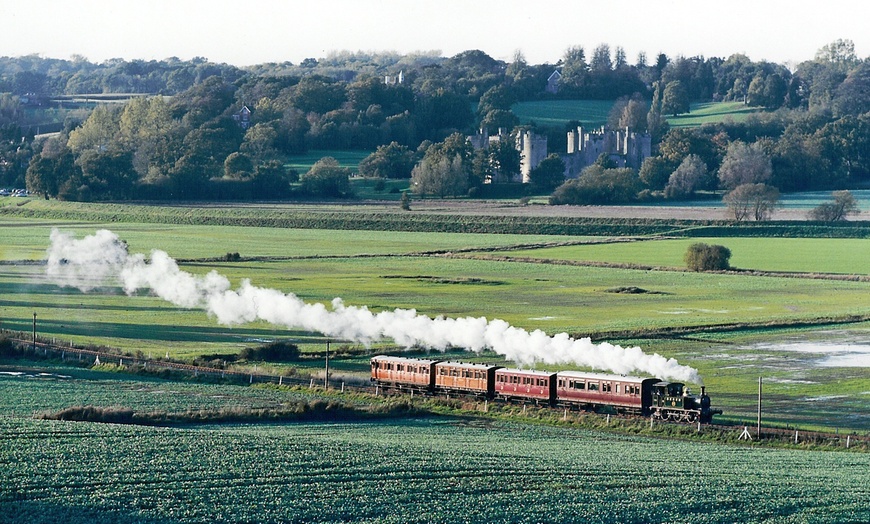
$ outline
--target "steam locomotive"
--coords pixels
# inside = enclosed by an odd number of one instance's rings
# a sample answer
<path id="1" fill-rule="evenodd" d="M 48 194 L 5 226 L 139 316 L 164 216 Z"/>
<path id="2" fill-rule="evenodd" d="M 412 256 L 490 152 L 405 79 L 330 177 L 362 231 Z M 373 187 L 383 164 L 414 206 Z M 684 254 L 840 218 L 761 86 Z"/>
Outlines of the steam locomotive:
<path id="1" fill-rule="evenodd" d="M 658 379 L 571 371 L 553 372 L 513 369 L 492 365 L 385 356 L 376 356 L 371 359 L 371 381 L 381 388 L 437 395 L 469 395 L 492 400 L 502 400 L 508 402 L 526 402 L 555 407 L 636 414 L 665 420 L 710 423 L 714 414 L 722 414 L 721 410 L 712 408 L 710 399 L 702 385 L 700 395 L 692 395 L 684 383 L 663 381 Z"/>

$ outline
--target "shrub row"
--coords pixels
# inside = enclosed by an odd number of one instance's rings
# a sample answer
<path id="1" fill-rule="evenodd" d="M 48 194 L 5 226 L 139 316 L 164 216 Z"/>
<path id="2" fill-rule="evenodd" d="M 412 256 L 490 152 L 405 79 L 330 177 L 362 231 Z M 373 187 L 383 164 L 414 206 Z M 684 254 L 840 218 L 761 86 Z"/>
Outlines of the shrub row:
<path id="1" fill-rule="evenodd" d="M 315 212 L 259 209 L 155 207 L 126 205 L 57 205 L 41 204 L 34 206 L 0 208 L 0 214 L 31 218 L 115 222 L 160 223 L 194 225 L 214 225 L 314 229 L 517 234 L 591 236 L 634 236 L 662 234 L 691 237 L 756 237 L 870 238 L 870 222 L 842 222 L 834 224 L 800 221 L 756 222 L 698 221 L 670 219 L 648 219 L 475 215 L 338 211 Z"/>

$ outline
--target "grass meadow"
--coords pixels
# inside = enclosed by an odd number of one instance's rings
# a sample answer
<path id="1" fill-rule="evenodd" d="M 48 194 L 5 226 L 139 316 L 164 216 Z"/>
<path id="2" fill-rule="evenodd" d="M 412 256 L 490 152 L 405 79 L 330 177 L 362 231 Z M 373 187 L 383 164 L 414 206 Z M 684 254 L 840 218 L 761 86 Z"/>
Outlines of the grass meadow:
<path id="1" fill-rule="evenodd" d="M 613 101 L 589 100 L 548 100 L 544 101 L 523 102 L 513 105 L 511 109 L 523 124 L 535 123 L 546 126 L 562 127 L 571 121 L 579 121 L 588 127 L 596 127 L 606 124 L 613 105 Z M 738 122 L 745 120 L 748 115 L 759 112 L 758 108 L 752 108 L 740 102 L 710 102 L 692 104 L 689 113 L 676 116 L 666 116 L 668 123 L 673 127 L 696 127 L 709 123 L 715 123 L 728 119 Z"/>
<path id="2" fill-rule="evenodd" d="M 363 150 L 310 150 L 302 155 L 295 155 L 284 165 L 288 169 L 295 169 L 300 175 L 305 173 L 318 161 L 325 157 L 332 157 L 336 159 L 341 167 L 345 167 L 350 169 L 355 172 L 358 170 L 360 161 L 367 157 L 373 151 Z"/>
<path id="3" fill-rule="evenodd" d="M 570 121 L 580 121 L 586 126 L 594 127 L 604 125 L 613 106 L 613 101 L 591 100 L 547 100 L 543 101 L 521 102 L 512 106 L 511 110 L 519 119 L 522 124 L 528 124 L 533 122 L 539 125 L 557 127 L 563 127 Z"/>
<path id="4" fill-rule="evenodd" d="M 865 367 L 831 367 L 819 364 L 824 356 L 759 349 L 757 344 L 791 338 L 824 342 L 833 329 L 845 343 L 869 329 L 860 319 L 870 317 L 869 282 L 731 274 L 717 274 L 568 265 L 561 261 L 643 265 L 681 269 L 687 244 L 695 241 L 722 244 L 732 249 L 732 265 L 747 270 L 867 275 L 868 240 L 845 239 L 773 238 L 670 239 L 610 244 L 587 244 L 519 250 L 503 249 L 557 241 L 589 241 L 590 237 L 305 229 L 63 220 L 63 208 L 78 209 L 76 204 L 52 203 L 58 218 L 52 220 L 3 217 L 0 245 L 0 327 L 29 332 L 36 312 L 39 334 L 62 341 L 105 345 L 132 352 L 191 360 L 198 355 L 234 353 L 267 340 L 290 339 L 307 353 L 323 351 L 324 336 L 262 323 L 223 327 L 202 311 L 181 309 L 143 292 L 129 298 L 113 284 L 90 293 L 56 286 L 44 279 L 41 265 L 53 226 L 75 233 L 79 238 L 101 228 L 113 229 L 138 254 L 161 248 L 180 261 L 183 270 L 202 275 L 214 270 L 226 276 L 235 287 L 248 278 L 255 285 L 295 294 L 307 302 L 327 303 L 340 296 L 347 305 L 366 306 L 375 311 L 407 308 L 429 316 L 501 318 L 523 329 L 597 337 L 625 346 L 638 345 L 648 353 L 658 353 L 698 369 L 712 394 L 731 420 L 753 420 L 757 376 L 772 376 L 770 401 L 780 403 L 772 419 L 782 423 L 870 430 L 869 388 Z M 353 342 L 333 341 L 335 348 L 346 346 L 355 355 L 332 362 L 335 370 L 365 375 L 369 353 L 389 350 L 389 340 L 367 349 Z M 280 216 L 283 208 L 244 209 L 245 217 Z M 650 331 L 689 330 L 689 335 L 649 338 Z M 637 295 L 611 291 L 633 286 L 648 291 Z M 237 262 L 219 261 L 225 254 L 239 252 L 243 259 Z M 315 359 L 298 364 L 318 372 L 322 364 Z M 423 255 L 426 251 L 460 252 L 470 250 L 478 253 Z M 723 330 L 717 326 L 747 324 L 745 328 Z M 843 318 L 856 318 L 857 324 L 837 324 Z M 500 357 L 488 354 L 478 358 L 496 362 Z M 225 213 L 222 207 L 197 213 Z M 454 358 L 471 359 L 473 355 L 454 353 Z"/>

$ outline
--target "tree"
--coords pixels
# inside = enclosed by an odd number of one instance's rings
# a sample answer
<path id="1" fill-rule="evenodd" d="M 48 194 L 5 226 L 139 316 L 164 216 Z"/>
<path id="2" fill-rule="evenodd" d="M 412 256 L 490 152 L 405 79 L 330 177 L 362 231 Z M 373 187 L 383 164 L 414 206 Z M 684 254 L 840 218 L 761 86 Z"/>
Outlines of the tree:
<path id="1" fill-rule="evenodd" d="M 413 168 L 411 180 L 411 190 L 420 195 L 436 195 L 440 197 L 464 195 L 468 190 L 468 177 L 463 167 L 461 157 L 457 154 L 451 159 L 445 156 L 431 155 L 427 153 L 418 165 Z"/>
<path id="2" fill-rule="evenodd" d="M 690 108 L 690 103 L 688 91 L 684 85 L 679 79 L 666 83 L 662 96 L 662 101 L 661 112 L 665 114 L 671 114 L 674 116 L 684 113 L 688 113 Z"/>
<path id="3" fill-rule="evenodd" d="M 25 174 L 26 186 L 29 191 L 43 195 L 45 199 L 58 196 L 60 188 L 68 179 L 80 176 L 81 170 L 75 163 L 74 157 L 71 151 L 64 147 L 62 152 L 56 155 L 38 154 L 32 157 Z"/>
<path id="4" fill-rule="evenodd" d="M 503 136 L 500 140 L 490 143 L 486 149 L 487 163 L 487 169 L 491 176 L 505 180 L 512 180 L 520 174 L 521 156 L 515 145 L 516 141 L 514 134 Z"/>
<path id="5" fill-rule="evenodd" d="M 845 190 L 832 192 L 832 201 L 823 203 L 810 211 L 808 218 L 812 220 L 828 222 L 833 222 L 845 220 L 849 214 L 856 214 L 861 211 L 856 200 L 850 191 Z"/>
<path id="6" fill-rule="evenodd" d="M 731 254 L 729 249 L 720 245 L 710 245 L 703 243 L 692 243 L 686 251 L 684 258 L 688 268 L 693 271 L 702 271 L 725 270 L 730 268 L 729 262 Z"/>
<path id="7" fill-rule="evenodd" d="M 771 180 L 772 174 L 772 166 L 770 157 L 764 152 L 760 144 L 756 143 L 749 145 L 741 141 L 734 141 L 728 146 L 726 154 L 719 169 L 719 177 L 721 188 L 732 189 L 745 184 L 763 184 Z"/>
<path id="8" fill-rule="evenodd" d="M 99 150 L 104 151 L 117 145 L 115 138 L 119 131 L 119 112 L 104 106 L 97 106 L 83 124 L 69 134 L 68 146 L 76 156 L 85 150 Z"/>
<path id="9" fill-rule="evenodd" d="M 653 156 L 645 159 L 640 168 L 638 175 L 640 180 L 651 190 L 662 190 L 666 185 L 674 169 L 673 164 L 660 156 Z"/>
<path id="10" fill-rule="evenodd" d="M 678 199 L 687 197 L 693 194 L 698 188 L 703 186 L 704 181 L 707 177 L 707 167 L 703 160 L 697 155 L 688 155 L 678 167 L 670 176 L 667 184 L 664 189 L 665 197 L 671 199 Z"/>
<path id="11" fill-rule="evenodd" d="M 411 177 L 411 172 L 415 163 L 415 154 L 409 148 L 394 141 L 387 145 L 378 146 L 376 150 L 360 162 L 359 171 L 362 176 L 395 179 L 406 179 Z"/>
<path id="12" fill-rule="evenodd" d="M 128 152 L 112 151 L 100 153 L 94 150 L 84 151 L 78 160 L 82 174 L 82 186 L 86 186 L 86 191 L 89 196 L 95 199 L 125 199 L 131 197 L 133 188 L 138 178 L 133 166 L 132 153 Z"/>
<path id="13" fill-rule="evenodd" d="M 776 188 L 760 183 L 746 183 L 738 186 L 724 196 L 723 200 L 734 219 L 740 221 L 750 218 L 760 221 L 769 219 L 779 200 L 779 192 Z"/>
<path id="14" fill-rule="evenodd" d="M 249 156 L 243 153 L 235 152 L 228 155 L 224 163 L 224 178 L 229 179 L 242 180 L 251 177 L 254 169 L 254 165 Z"/>
<path id="15" fill-rule="evenodd" d="M 302 190 L 311 195 L 323 197 L 332 197 L 343 198 L 351 195 L 351 190 L 349 178 L 350 174 L 350 168 L 341 167 L 336 159 L 332 157 L 323 157 L 314 164 L 300 179 Z"/>
<path id="16" fill-rule="evenodd" d="M 561 158 L 558 154 L 550 154 L 545 159 L 540 162 L 538 166 L 532 169 L 529 174 L 530 183 L 538 190 L 546 192 L 551 192 L 565 181 L 565 165 Z"/>

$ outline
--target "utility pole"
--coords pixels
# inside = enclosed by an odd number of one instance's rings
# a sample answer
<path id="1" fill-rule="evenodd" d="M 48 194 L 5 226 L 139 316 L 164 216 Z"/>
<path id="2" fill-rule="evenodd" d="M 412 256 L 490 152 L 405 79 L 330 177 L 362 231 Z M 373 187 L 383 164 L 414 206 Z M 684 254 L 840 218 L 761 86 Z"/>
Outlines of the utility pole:
<path id="1" fill-rule="evenodd" d="M 762 378 L 760 375 L 758 382 L 758 395 L 757 418 L 757 438 L 760 439 L 761 425 L 761 414 L 762 392 Z"/>
<path id="2" fill-rule="evenodd" d="M 33 349 L 35 352 L 36 346 L 36 328 L 37 314 L 35 311 L 33 314 L 32 341 Z"/>
<path id="3" fill-rule="evenodd" d="M 328 339 L 326 345 L 325 369 L 324 388 L 328 390 L 329 370 L 329 352 L 330 342 Z"/>

